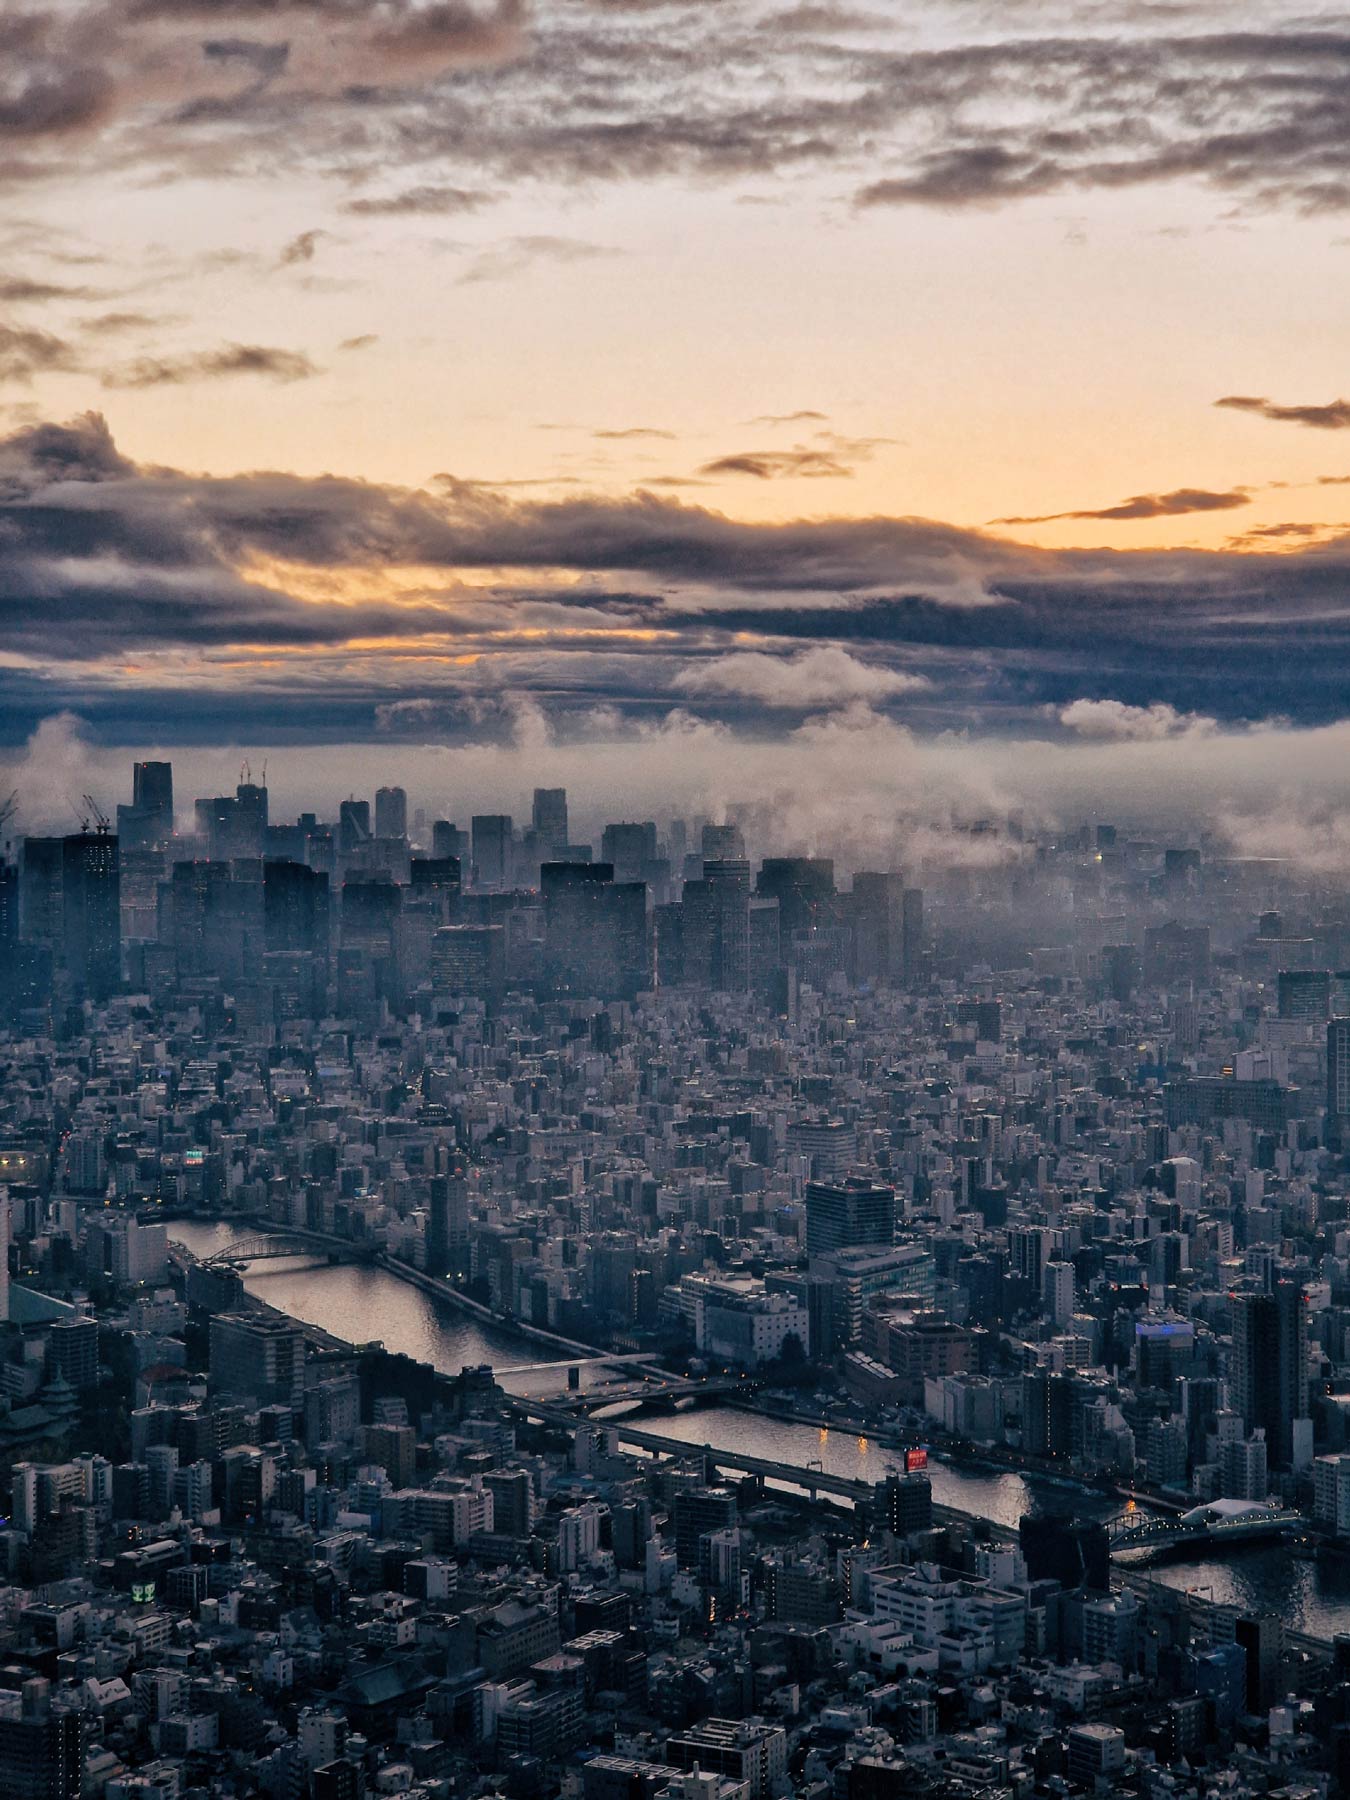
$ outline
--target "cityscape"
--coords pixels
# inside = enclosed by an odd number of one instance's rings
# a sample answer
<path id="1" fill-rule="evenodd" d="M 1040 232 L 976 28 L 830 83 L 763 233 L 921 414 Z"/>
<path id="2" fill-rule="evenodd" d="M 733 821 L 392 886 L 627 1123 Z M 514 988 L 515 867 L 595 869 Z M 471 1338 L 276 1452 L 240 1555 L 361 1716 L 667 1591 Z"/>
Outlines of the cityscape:
<path id="1" fill-rule="evenodd" d="M 230 794 L 184 799 L 169 761 L 137 761 L 113 814 L 92 795 L 70 833 L 14 836 L 1 871 L 0 1300 L 6 1485 L 0 1780 L 29 1795 L 523 1795 L 594 1800 L 881 1800 L 908 1795 L 1339 1794 L 1350 1780 L 1350 923 L 1342 886 L 1279 862 L 1097 820 L 1048 835 L 996 820 L 1018 856 L 911 878 L 757 844 L 737 817 L 613 821 L 581 840 L 563 788 L 536 787 L 526 814 L 441 817 L 394 786 L 283 822 L 248 767 Z"/>
<path id="2" fill-rule="evenodd" d="M 1329 0 L 0 0 L 0 1800 L 1350 1800 L 1350 244 L 1350 22 Z"/>

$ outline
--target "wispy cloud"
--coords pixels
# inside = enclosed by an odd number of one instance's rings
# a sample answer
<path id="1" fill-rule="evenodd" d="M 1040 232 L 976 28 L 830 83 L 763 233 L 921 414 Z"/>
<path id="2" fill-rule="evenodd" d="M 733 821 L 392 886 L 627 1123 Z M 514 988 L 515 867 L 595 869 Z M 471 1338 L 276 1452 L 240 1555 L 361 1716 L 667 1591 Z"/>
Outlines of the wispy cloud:
<path id="1" fill-rule="evenodd" d="M 169 356 L 147 356 L 102 372 L 101 383 L 110 389 L 141 389 L 258 375 L 284 384 L 310 378 L 323 372 L 305 353 L 270 346 L 230 343 L 216 349 Z"/>
<path id="2" fill-rule="evenodd" d="M 1217 407 L 1251 413 L 1272 421 L 1295 424 L 1312 429 L 1331 431 L 1350 429 L 1350 400 L 1338 399 L 1325 403 L 1283 405 L 1261 396 L 1228 395 L 1214 402 Z"/>

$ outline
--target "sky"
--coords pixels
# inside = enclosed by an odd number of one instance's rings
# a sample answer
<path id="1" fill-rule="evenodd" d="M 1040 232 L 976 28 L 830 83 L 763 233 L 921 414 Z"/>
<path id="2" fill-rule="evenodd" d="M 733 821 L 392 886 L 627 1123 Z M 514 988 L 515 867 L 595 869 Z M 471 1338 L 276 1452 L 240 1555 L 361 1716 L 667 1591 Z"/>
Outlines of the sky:
<path id="1" fill-rule="evenodd" d="M 1350 30 L 1336 10 L 1174 0 L 329 0 L 17 0 L 0 10 L 0 760 L 28 826 L 53 824 L 78 779 L 121 793 L 128 754 L 168 754 L 203 793 L 264 762 L 283 805 L 400 779 L 441 813 L 516 805 L 535 783 L 562 779 L 599 811 L 762 804 L 810 849 L 850 831 L 878 854 L 990 813 L 1173 809 L 1315 861 L 1341 842 L 1350 606 L 1350 379 L 1345 298 L 1350 261 Z"/>

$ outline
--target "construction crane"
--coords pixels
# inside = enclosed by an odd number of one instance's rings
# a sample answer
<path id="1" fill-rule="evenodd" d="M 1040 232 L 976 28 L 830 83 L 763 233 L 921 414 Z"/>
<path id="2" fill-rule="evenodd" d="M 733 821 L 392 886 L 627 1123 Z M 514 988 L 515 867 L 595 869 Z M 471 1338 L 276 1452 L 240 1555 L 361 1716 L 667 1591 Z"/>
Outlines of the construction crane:
<path id="1" fill-rule="evenodd" d="M 17 811 L 18 790 L 14 788 L 0 806 L 0 833 L 4 830 Z M 6 837 L 3 844 L 3 854 L 7 858 L 10 847 L 10 839 Z"/>
<path id="2" fill-rule="evenodd" d="M 92 796 L 87 793 L 82 797 L 89 816 L 93 819 L 100 835 L 108 833 L 111 828 L 111 821 L 99 804 Z M 82 819 L 82 830 L 87 832 L 89 827 L 89 817 Z"/>

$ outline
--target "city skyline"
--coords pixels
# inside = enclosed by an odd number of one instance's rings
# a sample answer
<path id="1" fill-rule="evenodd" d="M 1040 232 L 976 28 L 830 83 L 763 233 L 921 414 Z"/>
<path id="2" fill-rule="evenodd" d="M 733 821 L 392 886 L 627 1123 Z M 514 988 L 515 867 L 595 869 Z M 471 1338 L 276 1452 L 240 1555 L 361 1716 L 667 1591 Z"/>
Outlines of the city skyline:
<path id="1" fill-rule="evenodd" d="M 714 815 L 739 798 L 779 807 L 803 847 L 834 848 L 840 784 L 856 787 L 864 843 L 927 841 L 988 810 L 1190 812 L 1246 850 L 1350 867 L 1334 772 L 1350 748 L 1344 693 L 1350 411 L 1340 353 L 1350 182 L 1336 101 L 1348 46 L 1339 16 L 1316 8 L 928 0 L 900 16 L 839 6 L 565 3 L 69 0 L 6 26 L 0 174 L 9 204 L 0 299 L 0 775 L 21 788 L 28 828 L 47 829 L 64 803 L 54 764 L 95 783 L 133 751 L 216 768 L 271 757 L 279 790 L 340 795 L 375 760 L 377 781 L 507 800 L 544 778 L 648 813 L 659 793 Z"/>

